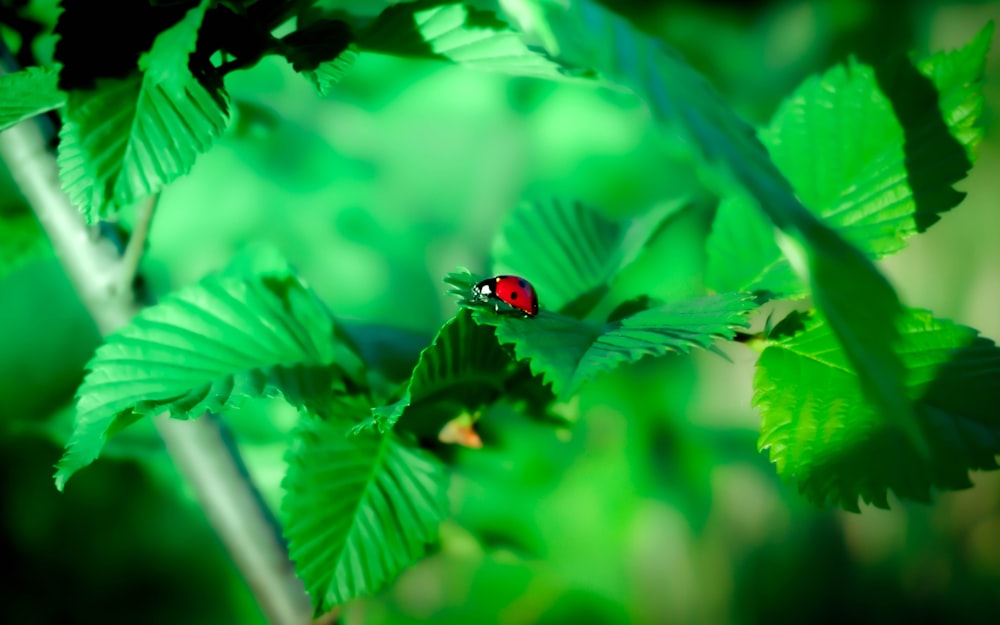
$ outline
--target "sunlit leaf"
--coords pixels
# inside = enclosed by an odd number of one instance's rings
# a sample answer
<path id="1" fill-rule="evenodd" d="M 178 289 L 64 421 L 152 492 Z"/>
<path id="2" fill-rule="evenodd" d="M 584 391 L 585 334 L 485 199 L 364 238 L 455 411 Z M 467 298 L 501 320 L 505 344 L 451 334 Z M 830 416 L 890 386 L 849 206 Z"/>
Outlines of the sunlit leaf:
<path id="1" fill-rule="evenodd" d="M 204 8 L 203 2 L 189 11 L 186 18 L 159 35 L 149 53 L 143 56 L 144 73 L 134 73 L 127 78 L 98 80 L 96 90 L 70 92 L 66 108 L 66 120 L 60 134 L 59 163 L 62 188 L 90 220 L 106 215 L 160 190 L 164 185 L 189 172 L 199 154 L 207 151 L 229 122 L 228 98 L 219 79 L 211 75 L 194 76 L 187 65 L 187 54 L 181 52 L 194 41 Z"/>
<path id="2" fill-rule="evenodd" d="M 354 431 L 361 431 L 375 425 L 381 433 L 391 430 L 401 418 L 408 420 L 413 418 L 421 423 L 402 423 L 405 429 L 436 432 L 460 410 L 471 411 L 496 399 L 502 393 L 505 378 L 509 373 L 511 359 L 498 344 L 492 328 L 475 323 L 469 310 L 462 309 L 440 329 L 432 344 L 423 350 L 401 399 L 394 403 L 374 408 L 372 419 L 365 421 Z"/>
<path id="3" fill-rule="evenodd" d="M 928 311 L 910 310 L 900 322 L 902 338 L 900 353 L 906 368 L 906 390 L 914 402 L 919 424 L 930 446 L 930 455 L 924 459 L 863 394 L 859 380 L 826 323 L 819 319 L 811 320 L 803 331 L 787 334 L 765 349 L 756 367 L 754 403 L 763 414 L 759 448 L 768 450 L 780 476 L 797 481 L 799 489 L 812 502 L 858 511 L 858 500 L 888 508 L 887 491 L 891 490 L 899 497 L 927 502 L 932 488 L 957 489 L 969 487 L 969 469 L 995 469 L 1000 447 L 1000 349 L 972 329 L 933 317 Z"/>
<path id="4" fill-rule="evenodd" d="M 937 54 L 916 66 L 900 57 L 873 69 L 852 59 L 805 83 L 782 106 L 764 137 L 774 159 L 787 175 L 806 204 L 874 258 L 901 250 L 905 238 L 925 229 L 939 219 L 939 214 L 957 205 L 965 195 L 954 190 L 953 185 L 964 177 L 971 166 L 972 149 L 983 134 L 977 123 L 982 109 L 982 81 L 986 54 L 993 31 L 992 23 L 960 51 L 951 55 Z"/>
<path id="5" fill-rule="evenodd" d="M 664 129 L 685 139 L 704 166 L 701 173 L 727 188 L 746 193 L 753 202 L 786 236 L 785 253 L 798 259 L 792 264 L 798 274 L 807 280 L 815 302 L 828 319 L 855 369 L 862 373 L 866 389 L 901 430 L 923 447 L 911 407 L 903 388 L 901 364 L 893 349 L 896 338 L 895 320 L 902 310 L 895 291 L 868 258 L 825 225 L 803 206 L 750 127 L 731 110 L 705 78 L 684 61 L 674 49 L 633 27 L 628 21 L 591 0 L 563 4 L 555 0 L 504 0 L 500 4 L 525 31 L 525 37 L 548 41 L 549 53 L 568 63 L 593 69 L 609 80 L 630 89 L 646 101 L 655 119 Z"/>
<path id="6" fill-rule="evenodd" d="M 60 490 L 73 473 L 95 460 L 111 430 L 123 428 L 139 417 L 166 411 L 174 418 L 189 418 L 235 406 L 244 398 L 282 394 L 290 403 L 319 405 L 328 400 L 337 374 L 331 365 L 336 354 L 332 321 L 317 298 L 294 275 L 270 273 L 251 278 L 216 274 L 172 294 L 153 306 L 145 309 L 127 325 L 109 336 L 88 365 L 89 371 L 77 393 L 77 413 L 74 432 L 57 467 L 56 482 Z"/>
<path id="7" fill-rule="evenodd" d="M 370 26 L 359 34 L 357 43 L 360 49 L 399 56 L 441 59 L 474 69 L 523 76 L 562 80 L 591 79 L 592 73 L 575 71 L 549 58 L 543 50 L 529 48 L 501 17 L 491 11 L 458 2 L 424 1 L 404 2 L 387 7 Z"/>
<path id="8" fill-rule="evenodd" d="M 646 356 L 660 356 L 673 352 L 685 353 L 694 348 L 709 349 L 718 339 L 732 339 L 737 329 L 745 327 L 744 314 L 755 306 L 744 294 L 729 294 L 673 303 L 649 309 L 611 323 L 601 324 L 584 321 L 543 309 L 534 318 L 518 318 L 496 314 L 493 308 L 471 299 L 471 289 L 476 280 L 468 273 L 451 273 L 446 280 L 454 289 L 452 293 L 462 297 L 461 306 L 472 308 L 474 321 L 495 327 L 497 339 L 502 343 L 512 344 L 517 358 L 528 362 L 532 372 L 544 378 L 552 387 L 557 396 L 568 397 L 578 391 L 583 384 L 599 375 L 623 364 L 635 362 Z"/>
<path id="9" fill-rule="evenodd" d="M 393 432 L 383 436 L 370 432 L 345 437 L 346 425 L 364 417 L 371 408 L 360 403 L 346 404 L 334 411 L 341 421 L 326 422 L 316 418 L 306 418 L 299 433 L 299 442 L 289 455 L 289 470 L 283 483 L 286 493 L 282 503 L 284 531 L 297 575 L 304 581 L 318 615 L 348 600 L 377 591 L 422 556 L 428 544 L 435 540 L 439 523 L 447 515 L 447 475 L 441 463 L 425 451 L 409 445 Z"/>
<path id="10" fill-rule="evenodd" d="M 66 94 L 58 89 L 58 69 L 54 67 L 30 67 L 22 71 L 10 74 L 0 75 L 0 132 L 23 120 L 62 106 L 66 98 Z"/>
<path id="11" fill-rule="evenodd" d="M 789 178 L 805 205 L 871 257 L 878 258 L 901 250 L 906 238 L 929 227 L 965 196 L 952 186 L 967 175 L 982 131 L 979 121 L 983 106 L 981 78 L 993 30 L 991 22 L 967 45 L 957 52 L 936 54 L 914 65 L 906 58 L 895 58 L 873 69 L 852 59 L 804 82 L 778 111 L 762 138 L 779 168 Z M 761 289 L 786 297 L 804 292 L 773 238 L 773 230 L 743 198 L 728 198 L 720 208 L 709 243 L 709 283 L 718 290 Z"/>

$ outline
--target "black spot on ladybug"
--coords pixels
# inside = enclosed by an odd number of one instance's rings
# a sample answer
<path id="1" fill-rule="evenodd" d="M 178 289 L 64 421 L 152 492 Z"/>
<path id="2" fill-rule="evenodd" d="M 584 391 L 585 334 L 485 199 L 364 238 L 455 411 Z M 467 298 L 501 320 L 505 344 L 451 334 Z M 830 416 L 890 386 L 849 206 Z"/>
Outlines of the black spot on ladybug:
<path id="1" fill-rule="evenodd" d="M 528 284 L 524 279 L 519 279 L 518 281 L 518 285 L 522 288 L 527 288 Z"/>
<path id="2" fill-rule="evenodd" d="M 510 299 L 512 300 L 516 300 L 518 297 L 518 293 L 516 292 L 511 292 L 509 296 Z"/>

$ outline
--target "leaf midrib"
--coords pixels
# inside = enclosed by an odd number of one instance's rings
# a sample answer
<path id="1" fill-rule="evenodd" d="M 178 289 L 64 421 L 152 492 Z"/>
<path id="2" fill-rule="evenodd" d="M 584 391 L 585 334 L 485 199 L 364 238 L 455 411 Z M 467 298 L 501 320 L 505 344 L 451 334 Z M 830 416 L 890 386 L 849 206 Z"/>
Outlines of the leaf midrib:
<path id="1" fill-rule="evenodd" d="M 352 507 L 349 529 L 346 533 L 337 555 L 330 583 L 331 587 L 337 578 L 337 574 L 342 568 L 347 550 L 347 546 L 355 537 L 358 525 L 359 512 L 373 487 L 377 488 L 377 477 L 381 466 L 384 461 L 391 434 L 379 435 L 379 441 L 377 453 L 363 487 L 360 492 L 356 505 Z M 330 592 L 331 588 L 329 585 L 324 591 L 324 596 Z"/>

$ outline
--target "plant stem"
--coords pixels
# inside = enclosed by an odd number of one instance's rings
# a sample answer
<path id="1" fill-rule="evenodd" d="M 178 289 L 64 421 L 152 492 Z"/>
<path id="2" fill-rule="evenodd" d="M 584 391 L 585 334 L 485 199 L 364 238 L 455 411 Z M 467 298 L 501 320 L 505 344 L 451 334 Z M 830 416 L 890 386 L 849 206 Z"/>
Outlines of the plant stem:
<path id="1" fill-rule="evenodd" d="M 193 488 L 201 506 L 251 589 L 262 611 L 272 625 L 304 625 L 312 621 L 312 607 L 300 581 L 296 577 L 271 514 L 248 477 L 234 446 L 228 443 L 217 419 L 212 417 L 180 422 L 160 414 L 154 421 L 178 469 Z M 46 232 L 68 276 L 101 333 L 105 335 L 123 326 L 139 311 L 139 305 L 132 290 L 118 288 L 124 271 L 131 276 L 144 245 L 145 233 L 136 233 L 135 249 L 124 262 L 113 244 L 95 234 L 61 191 L 55 158 L 48 150 L 38 127 L 33 121 L 26 121 L 0 133 L 0 156 Z M 153 210 L 150 204 L 146 218 L 146 229 Z"/>
<path id="2" fill-rule="evenodd" d="M 158 192 L 143 200 L 136 208 L 135 221 L 125 249 L 119 262 L 117 285 L 122 292 L 133 292 L 133 284 L 139 272 L 139 266 L 146 247 L 152 220 L 160 196 Z"/>

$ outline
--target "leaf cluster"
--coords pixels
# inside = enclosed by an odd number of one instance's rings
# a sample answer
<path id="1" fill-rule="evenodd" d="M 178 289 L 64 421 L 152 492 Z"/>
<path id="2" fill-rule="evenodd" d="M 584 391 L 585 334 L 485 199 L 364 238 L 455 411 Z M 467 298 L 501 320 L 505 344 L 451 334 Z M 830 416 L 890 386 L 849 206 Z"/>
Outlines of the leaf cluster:
<path id="1" fill-rule="evenodd" d="M 357 56 L 365 51 L 465 64 L 479 69 L 562 80 L 591 80 L 585 75 L 572 75 L 567 69 L 528 47 L 497 13 L 456 2 L 447 3 L 426 1 L 392 4 L 370 21 L 323 8 L 322 2 L 259 0 L 255 2 L 123 0 L 108 1 L 100 13 L 81 0 L 63 0 L 55 31 L 58 36 L 53 67 L 35 67 L 0 77 L 0 130 L 44 112 L 59 108 L 62 122 L 59 145 L 60 178 L 64 190 L 90 221 L 115 215 L 119 210 L 157 192 L 192 169 L 199 155 L 207 151 L 229 126 L 233 114 L 223 78 L 233 71 L 251 67 L 268 55 L 282 56 L 323 95 L 328 94 L 349 70 Z M 279 38 L 273 32 L 290 21 L 295 30 Z"/>
<path id="2" fill-rule="evenodd" d="M 768 450 L 782 477 L 795 478 L 806 497 L 818 503 L 833 503 L 856 512 L 859 500 L 887 508 L 887 491 L 908 499 L 928 501 L 931 488 L 950 489 L 969 487 L 968 469 L 995 469 L 996 437 L 1000 417 L 989 397 L 998 387 L 993 361 L 999 354 L 991 341 L 975 337 L 975 331 L 932 316 L 927 310 L 908 308 L 894 321 L 898 340 L 892 345 L 902 364 L 900 376 L 916 436 L 902 436 L 897 419 L 871 398 L 869 374 L 845 358 L 846 346 L 829 335 L 834 323 L 826 312 L 794 335 L 774 337 L 758 361 L 754 402 L 763 414 L 760 448 Z M 872 68 L 853 59 L 803 83 L 786 101 L 762 136 L 771 154 L 810 209 L 873 260 L 904 249 L 906 239 L 927 229 L 965 197 L 952 186 L 970 170 L 975 148 L 981 138 L 982 82 L 985 58 L 993 32 L 992 22 L 962 49 L 918 60 L 898 56 Z M 788 261 L 764 235 L 759 218 L 737 199 L 722 202 L 709 242 L 709 281 L 718 287 L 759 289 L 775 296 L 797 297 L 808 293 L 788 268 Z M 860 292 L 852 305 L 865 315 L 872 314 Z M 844 273 L 838 279 L 849 282 L 853 275 Z"/>
<path id="3" fill-rule="evenodd" d="M 856 511 L 858 499 L 887 506 L 889 489 L 904 498 L 927 499 L 931 489 L 968 486 L 968 470 L 994 468 L 998 448 L 997 347 L 972 330 L 902 304 L 873 261 L 902 249 L 906 239 L 927 229 L 963 198 L 952 186 L 968 172 L 981 131 L 982 75 L 993 24 L 958 51 L 918 60 L 900 57 L 873 68 L 853 59 L 803 83 L 759 133 L 736 116 L 701 76 L 673 51 L 597 3 L 507 0 L 497 12 L 460 2 L 396 2 L 368 19 L 325 10 L 311 2 L 125 2 L 121 8 L 143 25 L 127 36 L 83 51 L 86 21 L 97 19 L 76 0 L 64 0 L 56 66 L 1 77 L 0 129 L 54 107 L 62 107 L 59 159 L 63 187 L 89 218 L 104 216 L 159 190 L 186 172 L 225 130 L 231 116 L 223 76 L 268 54 L 280 54 L 322 94 L 331 90 L 365 51 L 431 59 L 546 79 L 584 81 L 631 90 L 648 105 L 659 128 L 684 138 L 720 198 L 706 242 L 704 285 L 689 299 L 658 300 L 660 273 L 648 275 L 646 291 L 622 299 L 614 287 L 645 255 L 671 216 L 612 220 L 597 208 L 573 201 L 524 201 L 513 210 L 492 246 L 491 275 L 511 273 L 529 280 L 540 295 L 541 311 L 530 319 L 475 296 L 473 286 L 484 277 L 462 269 L 445 277 L 459 308 L 403 370 L 385 368 L 358 333 L 332 315 L 294 270 L 274 254 L 249 255 L 145 310 L 97 350 L 77 397 L 74 430 L 55 475 L 58 486 L 97 457 L 108 438 L 145 416 L 193 418 L 206 411 L 231 412 L 248 398 L 281 396 L 301 412 L 300 424 L 289 453 L 282 513 L 292 556 L 319 613 L 356 596 L 375 592 L 422 555 L 448 512 L 441 432 L 464 427 L 466 442 L 493 405 L 507 402 L 536 418 L 552 420 L 555 402 L 570 399 L 602 374 L 649 357 L 716 349 L 717 342 L 745 338 L 750 316 L 765 300 L 812 298 L 816 309 L 787 319 L 753 338 L 765 346 L 757 366 L 754 402 L 763 415 L 760 448 L 768 450 L 781 476 L 796 479 L 806 498 Z M 279 39 L 271 33 L 289 19 L 296 29 Z"/>
<path id="4" fill-rule="evenodd" d="M 753 297 L 736 293 L 668 303 L 645 298 L 602 318 L 591 314 L 599 308 L 574 304 L 597 287 L 593 280 L 579 279 L 575 289 L 563 288 L 564 313 L 545 308 L 532 320 L 500 315 L 467 296 L 477 279 L 467 272 L 451 274 L 446 281 L 463 295 L 456 313 L 421 352 L 402 381 L 367 358 L 350 330 L 330 313 L 295 272 L 275 252 L 260 250 L 236 258 L 227 268 L 175 292 L 145 310 L 97 349 L 78 393 L 73 433 L 55 476 L 60 489 L 71 475 L 96 459 L 107 439 L 142 417 L 164 413 L 173 418 L 193 418 L 206 411 L 231 412 L 248 398 L 278 396 L 300 409 L 301 424 L 290 453 L 283 509 L 292 556 L 321 613 L 345 600 L 377 590 L 422 554 L 446 512 L 447 475 L 441 460 L 422 448 L 438 449 L 449 427 L 473 432 L 476 420 L 498 402 L 511 403 L 538 419 L 558 421 L 552 410 L 557 399 L 568 399 L 598 375 L 649 356 L 713 348 L 714 341 L 734 338 L 754 304 Z M 594 237 L 604 243 L 561 257 L 556 250 L 506 241 L 525 271 L 543 267 L 552 257 L 569 272 L 580 273 L 594 266 L 626 265 L 624 226 L 578 203 L 528 202 L 510 215 L 509 233 L 531 226 L 538 237 L 551 238 L 566 224 L 578 230 L 599 224 Z"/>
<path id="5" fill-rule="evenodd" d="M 928 313 L 905 307 L 872 262 L 903 248 L 905 239 L 926 230 L 964 197 L 952 187 L 970 170 L 975 147 L 981 137 L 982 83 L 985 59 L 994 30 L 992 21 L 964 48 L 918 60 L 900 54 L 873 68 L 853 59 L 803 83 L 782 105 L 769 126 L 756 133 L 730 110 L 710 85 L 669 47 L 634 29 L 627 21 L 595 3 L 515 0 L 503 3 L 507 14 L 555 58 L 596 69 L 603 78 L 628 88 L 644 100 L 662 129 L 683 136 L 721 194 L 707 248 L 706 286 L 720 293 L 749 291 L 764 299 L 813 297 L 817 326 L 799 331 L 821 333 L 825 340 L 795 344 L 796 338 L 761 335 L 765 347 L 755 380 L 755 402 L 763 415 L 761 449 L 769 449 L 782 477 L 799 479 L 799 488 L 813 501 L 835 503 L 856 511 L 858 498 L 885 507 L 888 489 L 905 498 L 926 500 L 932 487 L 958 488 L 968 484 L 967 469 L 994 468 L 996 411 L 972 412 L 960 397 L 983 397 L 999 384 L 990 364 L 992 342 L 978 341 L 974 366 L 964 360 L 972 338 L 946 329 L 946 320 L 925 321 L 938 334 L 928 349 L 910 335 L 914 320 Z M 969 418 L 977 435 L 940 437 L 941 419 L 957 430 Z M 820 361 L 846 376 L 806 376 L 806 370 Z M 921 399 L 927 384 L 934 385 L 937 410 L 932 417 Z M 777 358 L 793 345 L 800 358 Z M 970 367 L 967 379 L 952 372 Z M 881 459 L 894 463 L 890 470 L 878 465 Z"/>

